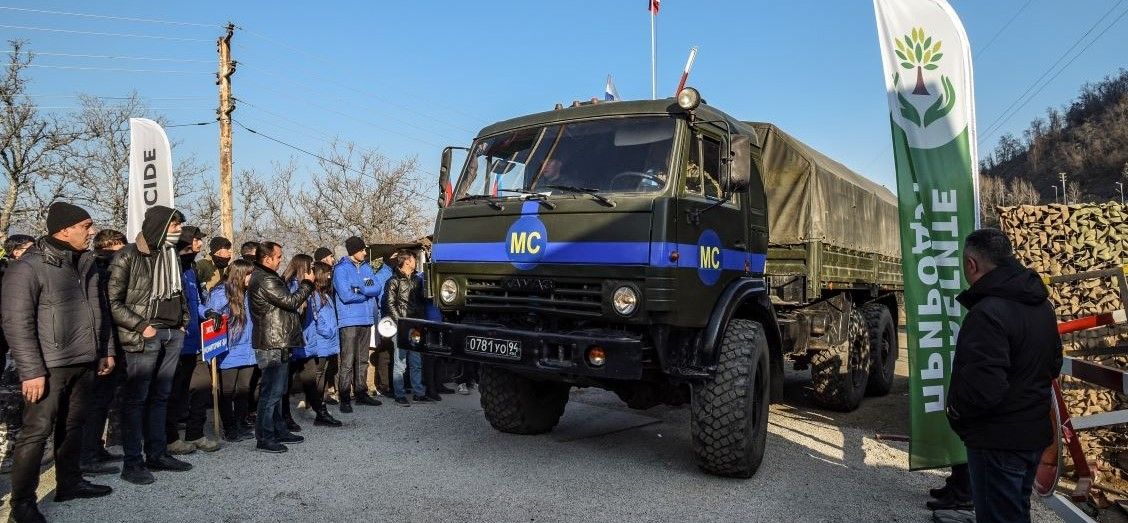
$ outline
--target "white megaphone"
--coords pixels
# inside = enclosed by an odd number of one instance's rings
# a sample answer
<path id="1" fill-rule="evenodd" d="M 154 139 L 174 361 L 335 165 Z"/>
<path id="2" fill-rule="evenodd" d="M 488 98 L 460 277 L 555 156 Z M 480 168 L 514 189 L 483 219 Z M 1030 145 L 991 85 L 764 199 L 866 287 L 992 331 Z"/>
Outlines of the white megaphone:
<path id="1" fill-rule="evenodd" d="M 398 329 L 395 320 L 390 317 L 384 317 L 377 323 L 377 331 L 383 338 L 393 338 L 397 333 Z"/>

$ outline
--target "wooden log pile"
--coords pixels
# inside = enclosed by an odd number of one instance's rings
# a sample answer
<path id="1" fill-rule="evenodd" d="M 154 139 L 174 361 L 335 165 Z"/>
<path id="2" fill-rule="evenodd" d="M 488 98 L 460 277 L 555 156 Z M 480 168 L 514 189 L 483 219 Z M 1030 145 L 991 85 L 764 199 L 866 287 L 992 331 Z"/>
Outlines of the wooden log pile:
<path id="1" fill-rule="evenodd" d="M 1018 258 L 1027 266 L 1044 276 L 1066 275 L 1128 266 L 1128 207 L 1117 203 L 999 207 L 1000 227 L 1012 240 Z M 1120 298 L 1118 282 L 1111 278 L 1050 285 L 1050 297 L 1061 321 L 1113 311 L 1126 307 Z M 1089 330 L 1063 336 L 1066 354 L 1128 370 L 1128 327 L 1123 325 Z M 1095 457 L 1098 469 L 1109 476 L 1128 481 L 1128 464 L 1123 451 L 1128 448 L 1128 432 L 1121 426 L 1081 432 L 1081 439 L 1091 459 Z M 1075 417 L 1128 408 L 1128 397 L 1066 377 L 1062 382 L 1067 404 Z"/>

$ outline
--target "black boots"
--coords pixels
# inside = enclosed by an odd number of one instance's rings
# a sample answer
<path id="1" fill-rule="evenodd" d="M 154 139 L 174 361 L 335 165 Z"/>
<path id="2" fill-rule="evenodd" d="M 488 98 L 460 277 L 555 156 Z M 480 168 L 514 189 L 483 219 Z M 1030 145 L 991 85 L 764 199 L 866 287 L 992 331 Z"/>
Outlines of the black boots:
<path id="1" fill-rule="evenodd" d="M 328 409 L 323 406 L 320 411 L 317 412 L 314 421 L 315 426 L 337 427 L 342 426 L 342 422 L 334 418 L 329 414 Z"/>

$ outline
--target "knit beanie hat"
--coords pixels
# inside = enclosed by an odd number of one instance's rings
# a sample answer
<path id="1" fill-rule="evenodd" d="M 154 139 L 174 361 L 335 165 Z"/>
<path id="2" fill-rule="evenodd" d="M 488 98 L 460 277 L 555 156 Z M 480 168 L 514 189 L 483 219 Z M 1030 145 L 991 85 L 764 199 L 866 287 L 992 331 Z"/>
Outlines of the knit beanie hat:
<path id="1" fill-rule="evenodd" d="M 365 242 L 359 237 L 354 236 L 349 238 L 345 241 L 346 253 L 350 256 L 366 248 Z"/>
<path id="2" fill-rule="evenodd" d="M 46 222 L 48 235 L 52 235 L 64 229 L 91 218 L 88 212 L 80 207 L 64 202 L 56 201 L 49 206 Z"/>
<path id="3" fill-rule="evenodd" d="M 315 261 L 319 261 L 328 256 L 332 256 L 332 251 L 325 247 L 318 247 L 314 252 L 313 258 Z"/>

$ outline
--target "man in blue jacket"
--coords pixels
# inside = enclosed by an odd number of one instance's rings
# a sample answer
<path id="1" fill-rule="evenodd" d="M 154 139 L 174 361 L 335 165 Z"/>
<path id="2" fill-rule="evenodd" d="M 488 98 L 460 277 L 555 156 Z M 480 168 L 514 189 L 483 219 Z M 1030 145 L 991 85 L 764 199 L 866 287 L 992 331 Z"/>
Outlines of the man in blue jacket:
<path id="1" fill-rule="evenodd" d="M 341 349 L 339 360 L 338 382 L 339 406 L 342 413 L 352 413 L 351 396 L 355 395 L 358 404 L 377 406 L 382 402 L 368 395 L 367 384 L 368 348 L 370 344 L 371 332 L 378 310 L 379 299 L 383 290 L 383 282 L 377 281 L 375 273 L 367 260 L 368 254 L 365 242 L 361 238 L 354 236 L 347 239 L 345 243 L 347 255 L 336 264 L 333 271 L 333 281 L 339 325 Z"/>

